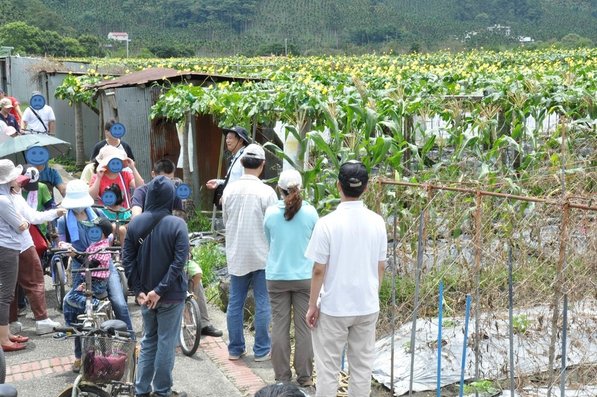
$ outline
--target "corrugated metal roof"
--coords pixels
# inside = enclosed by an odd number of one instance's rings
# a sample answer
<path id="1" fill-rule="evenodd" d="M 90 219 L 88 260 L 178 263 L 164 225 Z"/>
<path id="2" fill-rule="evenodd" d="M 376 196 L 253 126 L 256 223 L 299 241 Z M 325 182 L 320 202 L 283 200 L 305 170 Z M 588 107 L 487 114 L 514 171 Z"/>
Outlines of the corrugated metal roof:
<path id="1" fill-rule="evenodd" d="M 90 87 L 101 90 L 122 87 L 143 85 L 155 82 L 162 81 L 178 82 L 183 81 L 191 83 L 195 82 L 201 85 L 206 82 L 233 81 L 260 80 L 255 78 L 240 77 L 219 75 L 212 75 L 204 73 L 179 71 L 174 69 L 166 68 L 149 68 L 144 70 L 123 75 L 113 80 L 105 80 Z"/>

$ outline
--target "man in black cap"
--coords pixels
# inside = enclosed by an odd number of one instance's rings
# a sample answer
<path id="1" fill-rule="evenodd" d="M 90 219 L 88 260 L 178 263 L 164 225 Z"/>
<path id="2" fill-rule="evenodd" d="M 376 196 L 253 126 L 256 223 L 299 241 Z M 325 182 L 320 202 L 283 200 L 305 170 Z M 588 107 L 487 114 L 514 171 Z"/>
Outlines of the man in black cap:
<path id="1" fill-rule="evenodd" d="M 214 199 L 214 204 L 220 208 L 220 198 L 226 185 L 239 179 L 243 174 L 243 167 L 239 161 L 245 147 L 251 143 L 247 132 L 243 127 L 237 126 L 230 128 L 223 128 L 223 134 L 225 134 L 226 148 L 232 155 L 231 159 L 229 161 L 229 165 L 225 179 L 211 179 L 206 182 L 206 187 L 211 190 L 217 189 Z"/>
<path id="2" fill-rule="evenodd" d="M 314 261 L 311 284 L 311 290 L 306 320 L 312 331 L 312 339 L 317 377 L 316 396 L 336 396 L 342 352 L 346 343 L 348 344 L 350 375 L 348 396 L 370 396 L 372 367 L 375 356 L 375 335 L 376 323 L 379 312 L 379 292 L 384 272 L 387 249 L 387 239 L 385 223 L 382 217 L 366 208 L 360 198 L 367 187 L 369 173 L 360 161 L 350 160 L 340 167 L 337 184 L 342 200 L 335 211 L 319 219 L 313 231 L 305 256 Z"/>

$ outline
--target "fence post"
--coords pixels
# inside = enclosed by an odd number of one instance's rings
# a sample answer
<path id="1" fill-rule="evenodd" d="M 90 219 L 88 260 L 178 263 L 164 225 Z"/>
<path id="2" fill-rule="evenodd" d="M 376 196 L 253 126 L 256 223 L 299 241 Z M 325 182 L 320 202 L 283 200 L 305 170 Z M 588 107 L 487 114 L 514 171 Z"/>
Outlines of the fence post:
<path id="1" fill-rule="evenodd" d="M 412 390 L 414 374 L 415 343 L 416 328 L 419 304 L 420 282 L 422 267 L 424 247 L 423 232 L 426 207 L 422 211 L 419 218 L 417 253 L 417 260 L 415 280 L 415 290 L 413 314 L 413 320 L 412 324 L 410 345 L 411 351 L 409 389 L 409 396 L 412 395 Z"/>
<path id="2" fill-rule="evenodd" d="M 510 244 L 508 251 L 508 273 L 509 295 L 509 360 L 510 392 L 511 396 L 515 396 L 514 391 L 514 357 L 513 334 L 513 276 L 512 253 L 512 247 Z"/>
<path id="3" fill-rule="evenodd" d="M 475 364 L 475 380 L 479 380 L 479 342 L 480 338 L 479 331 L 480 301 L 480 278 L 481 256 L 481 230 L 482 224 L 481 220 L 482 216 L 482 195 L 480 191 L 477 191 L 476 196 L 475 227 L 474 243 L 475 249 L 474 257 L 475 271 L 475 336 L 474 344 Z"/>
<path id="4" fill-rule="evenodd" d="M 554 373 L 556 343 L 558 328 L 559 304 L 562 296 L 564 277 L 564 273 L 566 266 L 566 249 L 568 238 L 568 227 L 569 220 L 570 204 L 566 196 L 566 181 L 565 176 L 566 166 L 565 162 L 566 144 L 566 137 L 565 118 L 560 116 L 561 145 L 561 178 L 562 196 L 564 200 L 562 211 L 562 217 L 560 234 L 559 257 L 556 267 L 556 276 L 554 288 L 553 306 L 553 311 L 551 325 L 551 331 L 550 344 L 548 353 L 549 361 L 549 380 L 547 397 L 551 397 L 553 384 L 555 380 L 555 371 Z"/>
<path id="5" fill-rule="evenodd" d="M 555 280 L 553 301 L 552 305 L 553 309 L 551 325 L 551 333 L 549 351 L 548 355 L 549 359 L 549 374 L 550 372 L 547 397 L 551 397 L 552 387 L 555 380 L 555 374 L 554 370 L 555 360 L 555 353 L 558 329 L 559 306 L 562 295 L 562 291 L 564 279 L 564 271 L 566 264 L 566 248 L 568 237 L 568 231 L 569 215 L 570 209 L 568 200 L 566 200 L 563 205 L 560 238 L 559 259 L 556 265 L 556 276 Z"/>
<path id="6" fill-rule="evenodd" d="M 391 320 L 391 327 L 392 331 L 391 338 L 391 357 L 390 380 L 390 387 L 391 395 L 394 395 L 394 374 L 395 352 L 394 350 L 395 346 L 395 329 L 396 317 L 395 313 L 396 307 L 396 293 L 397 259 L 396 255 L 397 231 L 397 206 L 394 206 L 393 235 L 393 246 L 392 255 L 393 259 L 392 270 L 392 288 L 391 297 L 392 301 Z"/>

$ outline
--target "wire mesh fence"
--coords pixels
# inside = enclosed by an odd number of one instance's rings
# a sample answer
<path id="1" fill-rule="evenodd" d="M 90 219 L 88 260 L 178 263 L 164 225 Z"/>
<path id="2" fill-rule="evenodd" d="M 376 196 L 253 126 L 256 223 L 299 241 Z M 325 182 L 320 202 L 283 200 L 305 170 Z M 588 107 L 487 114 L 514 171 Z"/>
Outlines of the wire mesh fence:
<path id="1" fill-rule="evenodd" d="M 389 362 L 379 378 L 399 395 L 409 391 L 432 390 L 438 384 L 442 387 L 466 378 L 468 392 L 506 389 L 519 395 L 597 395 L 597 389 L 597 208 L 597 172 L 589 167 L 566 176 L 566 186 L 550 172 L 556 194 L 540 197 L 504 194 L 458 186 L 438 186 L 382 180 L 377 192 L 380 212 L 385 213 L 391 238 L 388 271 L 381 293 L 382 309 L 379 326 L 380 333 L 391 335 L 378 341 L 378 349 L 391 350 L 392 354 L 381 358 Z M 467 297 L 472 301 L 467 341 L 464 337 L 465 313 Z M 529 180 L 529 192 L 537 180 Z M 443 288 L 440 306 L 440 284 Z"/>

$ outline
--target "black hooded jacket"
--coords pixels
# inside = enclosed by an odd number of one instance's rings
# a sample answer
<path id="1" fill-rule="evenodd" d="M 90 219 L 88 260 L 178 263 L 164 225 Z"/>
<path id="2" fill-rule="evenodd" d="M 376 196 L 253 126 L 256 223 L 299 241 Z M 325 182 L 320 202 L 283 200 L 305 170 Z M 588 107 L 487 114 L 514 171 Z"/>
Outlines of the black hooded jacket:
<path id="1" fill-rule="evenodd" d="M 129 224 L 123 248 L 123 263 L 128 278 L 129 286 L 137 295 L 141 292 L 147 293 L 153 290 L 160 296 L 160 302 L 169 303 L 181 302 L 185 300 L 188 282 L 184 269 L 188 259 L 189 245 L 187 224 L 181 219 L 171 214 L 175 196 L 175 187 L 170 179 L 161 175 L 153 179 L 148 185 L 147 195 L 143 213 L 133 219 Z M 147 236 L 148 230 L 155 224 L 152 230 Z M 139 240 L 146 235 L 142 242 Z"/>

